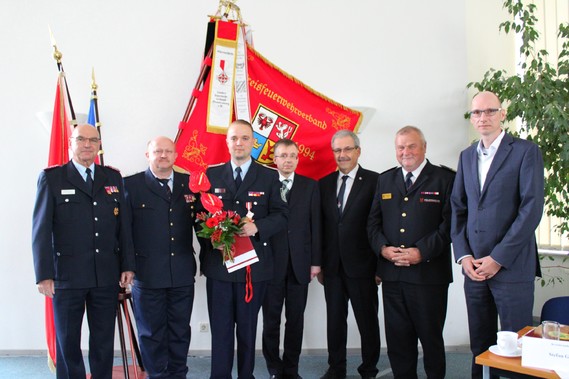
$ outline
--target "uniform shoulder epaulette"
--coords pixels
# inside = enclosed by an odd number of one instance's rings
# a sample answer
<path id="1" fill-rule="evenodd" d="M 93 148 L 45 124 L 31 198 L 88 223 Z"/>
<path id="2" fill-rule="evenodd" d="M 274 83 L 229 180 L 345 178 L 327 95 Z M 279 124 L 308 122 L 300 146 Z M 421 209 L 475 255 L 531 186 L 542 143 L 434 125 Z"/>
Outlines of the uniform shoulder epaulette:
<path id="1" fill-rule="evenodd" d="M 103 167 L 111 169 L 118 172 L 119 174 L 120 172 L 120 170 L 119 169 L 109 165 L 106 165 Z"/>
<path id="2" fill-rule="evenodd" d="M 62 166 L 63 165 L 53 165 L 48 167 L 47 167 L 43 170 L 45 171 L 49 171 Z"/>
<path id="3" fill-rule="evenodd" d="M 398 166 L 396 166 L 391 168 L 390 168 L 380 173 L 381 176 L 383 174 L 389 172 L 398 168 Z"/>
<path id="4" fill-rule="evenodd" d="M 443 165 L 438 165 L 442 168 L 446 170 L 451 172 L 456 173 L 456 170 L 453 169 L 447 166 Z"/>
<path id="5" fill-rule="evenodd" d="M 227 162 L 219 162 L 221 163 L 213 164 L 208 165 L 208 169 L 211 168 L 213 168 L 221 166 L 225 164 Z"/>

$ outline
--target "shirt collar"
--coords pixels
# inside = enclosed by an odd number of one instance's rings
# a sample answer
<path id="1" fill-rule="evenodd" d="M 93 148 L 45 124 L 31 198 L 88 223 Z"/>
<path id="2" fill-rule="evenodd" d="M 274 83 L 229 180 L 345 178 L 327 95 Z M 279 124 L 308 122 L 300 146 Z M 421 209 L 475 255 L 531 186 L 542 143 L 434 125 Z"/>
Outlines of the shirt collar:
<path id="1" fill-rule="evenodd" d="M 291 186 L 294 180 L 295 173 L 293 172 L 288 178 L 284 177 L 279 171 L 279 181 L 281 182 L 286 179 L 289 180 L 289 184 L 287 185 Z"/>
<path id="2" fill-rule="evenodd" d="M 489 148 L 486 149 L 483 144 L 482 140 L 481 139 L 477 145 L 477 150 L 478 156 L 484 155 L 484 153 L 486 153 L 485 155 L 494 155 L 495 152 L 498 148 L 505 135 L 505 131 L 503 129 L 502 131 L 499 135 L 492 143 Z"/>
<path id="3" fill-rule="evenodd" d="M 341 179 L 344 175 L 348 175 L 352 180 L 355 180 L 356 174 L 359 168 L 359 165 L 356 165 L 349 173 L 345 174 L 338 170 L 338 180 L 342 180 Z"/>
<path id="4" fill-rule="evenodd" d="M 413 171 L 412 170 L 413 177 L 414 179 L 418 178 L 420 174 L 426 165 L 427 163 L 427 159 L 424 159 L 422 163 L 418 166 L 418 168 Z M 404 178 L 405 178 L 408 171 L 406 171 L 402 166 L 402 173 Z"/>
<path id="5" fill-rule="evenodd" d="M 73 164 L 84 179 L 86 178 L 86 171 L 87 167 L 84 166 L 80 164 L 73 160 L 71 160 Z M 93 162 L 88 168 L 91 169 L 92 176 L 94 179 L 95 171 L 95 165 Z"/>
<path id="6" fill-rule="evenodd" d="M 237 167 L 239 167 L 241 168 L 241 175 L 244 179 L 252 163 L 252 159 L 250 157 L 249 160 L 241 165 L 239 166 L 236 165 L 232 160 L 230 161 L 232 169 L 232 172 L 234 172 Z"/>

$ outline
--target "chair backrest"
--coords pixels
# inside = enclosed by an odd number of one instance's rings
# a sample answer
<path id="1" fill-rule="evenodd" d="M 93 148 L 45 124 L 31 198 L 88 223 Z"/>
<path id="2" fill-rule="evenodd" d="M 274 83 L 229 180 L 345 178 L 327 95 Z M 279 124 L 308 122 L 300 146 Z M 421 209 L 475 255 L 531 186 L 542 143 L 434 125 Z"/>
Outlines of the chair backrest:
<path id="1" fill-rule="evenodd" d="M 556 321 L 562 324 L 569 325 L 569 296 L 560 297 L 552 298 L 546 301 L 542 308 L 541 315 L 541 321 L 549 320 L 552 321 Z"/>

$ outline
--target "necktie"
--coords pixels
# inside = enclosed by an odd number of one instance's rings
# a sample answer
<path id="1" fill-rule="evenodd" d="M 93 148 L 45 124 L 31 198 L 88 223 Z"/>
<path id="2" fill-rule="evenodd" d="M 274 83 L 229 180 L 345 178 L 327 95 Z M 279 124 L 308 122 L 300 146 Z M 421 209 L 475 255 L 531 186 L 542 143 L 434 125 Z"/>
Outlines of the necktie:
<path id="1" fill-rule="evenodd" d="M 162 179 L 158 178 L 156 179 L 163 184 L 162 185 L 162 186 L 164 190 L 168 196 L 169 198 L 171 195 L 171 190 L 168 184 L 169 182 L 169 178 Z"/>
<path id="2" fill-rule="evenodd" d="M 341 215 L 343 211 L 343 204 L 346 185 L 346 182 L 349 176 L 347 175 L 343 175 L 342 178 L 342 184 L 341 184 L 337 199 L 338 208 L 338 212 L 340 216 Z"/>
<path id="3" fill-rule="evenodd" d="M 282 181 L 281 192 L 281 197 L 284 202 L 288 202 L 287 201 L 288 194 L 290 190 L 288 187 L 288 183 L 289 184 L 291 180 L 289 179 L 285 179 Z"/>
<path id="4" fill-rule="evenodd" d="M 241 174 L 242 170 L 241 167 L 236 167 L 235 170 L 236 175 L 235 178 L 235 185 L 238 190 L 242 182 Z"/>
<path id="5" fill-rule="evenodd" d="M 92 194 L 93 186 L 93 179 L 91 175 L 92 171 L 89 167 L 85 170 L 86 174 L 86 184 L 90 194 L 91 192 Z"/>
<path id="6" fill-rule="evenodd" d="M 406 178 L 405 182 L 406 190 L 409 190 L 412 185 L 413 185 L 413 181 L 411 179 L 413 176 L 412 172 L 408 172 L 406 175 L 405 180 Z"/>

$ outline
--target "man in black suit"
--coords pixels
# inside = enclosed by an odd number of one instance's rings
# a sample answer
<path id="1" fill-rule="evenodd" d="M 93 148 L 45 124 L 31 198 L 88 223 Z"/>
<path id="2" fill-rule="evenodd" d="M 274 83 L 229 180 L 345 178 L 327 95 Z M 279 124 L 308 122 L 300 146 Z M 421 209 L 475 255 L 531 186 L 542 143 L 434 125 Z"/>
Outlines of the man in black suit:
<path id="1" fill-rule="evenodd" d="M 237 120 L 230 125 L 227 132 L 227 145 L 232 159 L 223 165 L 209 168 L 206 173 L 211 183 L 211 192 L 222 200 L 224 211 L 233 210 L 243 217 L 247 216 L 249 221 L 244 224 L 239 235 L 243 237 L 249 237 L 259 261 L 250 266 L 251 275 L 248 282 L 245 268 L 229 273 L 223 262 L 221 251 L 213 249 L 209 239 L 200 238 L 201 249 L 200 254 L 201 271 L 207 278 L 206 286 L 212 338 L 212 346 L 211 379 L 220 379 L 231 378 L 234 352 L 234 340 L 237 335 L 237 365 L 238 377 L 244 379 L 253 379 L 256 333 L 258 313 L 264 298 L 267 285 L 274 275 L 272 238 L 286 226 L 288 212 L 286 203 L 281 199 L 278 173 L 252 161 L 251 154 L 254 142 L 252 126 L 247 121 Z M 248 291 L 253 291 L 253 296 L 250 302 L 244 301 Z"/>
<path id="2" fill-rule="evenodd" d="M 444 378 L 446 371 L 445 351 L 443 332 L 447 309 L 448 287 L 452 281 L 450 235 L 451 206 L 450 199 L 455 174 L 452 170 L 434 166 L 425 158 L 427 144 L 421 129 L 411 126 L 406 126 L 397 132 L 395 140 L 396 157 L 401 166 L 380 174 L 368 223 L 369 242 L 379 258 L 377 275 L 381 278 L 388 355 L 393 373 L 395 378 L 417 378 L 418 338 L 423 348 L 424 366 L 428 378 Z"/>
<path id="3" fill-rule="evenodd" d="M 87 124 L 76 126 L 70 138 L 70 146 L 73 152 L 72 160 L 64 165 L 47 168 L 39 175 L 36 201 L 33 216 L 32 245 L 36 279 L 40 293 L 52 298 L 56 333 L 56 363 L 57 378 L 85 378 L 86 374 L 80 343 L 83 316 L 86 308 L 90 332 L 89 345 L 89 363 L 92 377 L 111 379 L 113 358 L 116 309 L 118 300 L 119 284 L 124 287 L 132 282 L 134 267 L 134 259 L 130 237 L 129 212 L 124 196 L 122 178 L 118 170 L 94 164 L 100 145 L 99 134 L 93 126 Z"/>
<path id="4" fill-rule="evenodd" d="M 361 153 L 359 139 L 352 131 L 340 130 L 332 138 L 331 145 L 339 170 L 324 177 L 319 181 L 321 199 L 323 234 L 322 271 L 326 302 L 327 324 L 328 360 L 329 368 L 321 379 L 346 378 L 346 354 L 348 301 L 351 302 L 361 339 L 362 364 L 357 368 L 362 378 L 374 378 L 378 371 L 377 366 L 380 350 L 377 285 L 375 279 L 375 270 L 377 263 L 377 258 L 368 242 L 366 226 L 378 176 L 376 172 L 365 170 L 357 164 Z"/>
<path id="5" fill-rule="evenodd" d="M 196 195 L 190 191 L 188 181 L 190 176 L 172 171 L 177 155 L 174 142 L 166 137 L 157 137 L 148 143 L 146 155 L 149 165 L 148 170 L 125 178 L 126 199 L 132 211 L 132 225 L 134 248 L 136 260 L 136 275 L 132 291 L 142 359 L 149 378 L 185 378 L 188 371 L 187 358 L 191 335 L 190 322 L 194 296 L 194 279 L 196 267 L 192 243 L 193 237 L 192 229 L 195 218 Z"/>
<path id="6" fill-rule="evenodd" d="M 281 195 L 288 205 L 289 212 L 287 228 L 278 233 L 274 238 L 275 264 L 275 276 L 268 286 L 263 307 L 263 352 L 271 378 L 298 379 L 298 364 L 301 351 L 304 326 L 304 312 L 307 302 L 308 284 L 320 271 L 321 259 L 320 236 L 320 199 L 317 181 L 295 173 L 299 158 L 299 150 L 297 144 L 289 139 L 281 139 L 274 146 L 274 161 L 278 169 L 281 186 Z M 286 320 L 284 338 L 284 349 L 282 360 L 279 353 L 280 327 L 283 304 L 286 310 L 285 314 Z"/>

